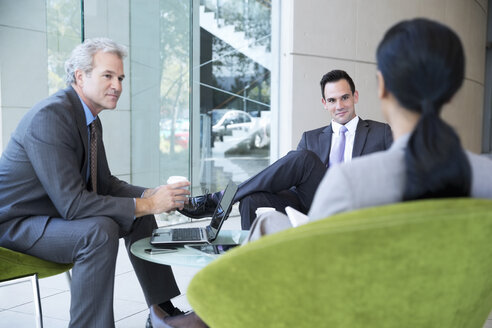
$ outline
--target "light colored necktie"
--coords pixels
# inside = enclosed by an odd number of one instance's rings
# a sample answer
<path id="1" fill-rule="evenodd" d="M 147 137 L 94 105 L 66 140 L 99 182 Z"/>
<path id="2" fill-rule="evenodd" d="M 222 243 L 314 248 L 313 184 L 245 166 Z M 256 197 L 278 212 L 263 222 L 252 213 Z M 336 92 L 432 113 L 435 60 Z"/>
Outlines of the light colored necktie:
<path id="1" fill-rule="evenodd" d="M 90 177 L 92 189 L 93 192 L 97 192 L 97 139 L 96 120 L 94 120 L 90 125 L 90 140 L 91 138 L 90 146 Z"/>
<path id="2" fill-rule="evenodd" d="M 346 142 L 345 132 L 348 132 L 347 128 L 343 125 L 342 125 L 339 130 L 339 137 L 336 143 L 334 144 L 332 149 L 330 153 L 330 166 L 334 165 L 335 164 L 342 163 L 344 162 L 345 140 Z"/>

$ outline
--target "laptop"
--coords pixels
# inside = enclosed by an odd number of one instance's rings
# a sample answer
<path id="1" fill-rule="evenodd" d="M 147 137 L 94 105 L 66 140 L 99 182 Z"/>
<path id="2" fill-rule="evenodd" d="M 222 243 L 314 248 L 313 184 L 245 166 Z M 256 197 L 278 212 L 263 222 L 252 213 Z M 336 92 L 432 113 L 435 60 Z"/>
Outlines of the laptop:
<path id="1" fill-rule="evenodd" d="M 163 247 L 190 244 L 208 244 L 212 242 L 216 239 L 224 221 L 228 218 L 233 204 L 233 200 L 238 188 L 234 182 L 229 181 L 220 201 L 215 210 L 209 225 L 205 227 L 185 228 L 159 228 L 154 230 L 150 242 L 151 245 L 158 247 Z"/>

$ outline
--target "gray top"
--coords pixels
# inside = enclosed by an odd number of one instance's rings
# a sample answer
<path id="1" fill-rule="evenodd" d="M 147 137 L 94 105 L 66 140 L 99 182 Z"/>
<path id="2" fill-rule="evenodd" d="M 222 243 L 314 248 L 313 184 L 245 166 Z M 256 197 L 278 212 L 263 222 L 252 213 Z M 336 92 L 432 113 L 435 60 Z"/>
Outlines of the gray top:
<path id="1" fill-rule="evenodd" d="M 374 153 L 360 158 L 355 158 L 349 163 L 332 167 L 324 177 L 317 190 L 308 216 L 313 220 L 322 219 L 336 213 L 374 206 L 396 203 L 402 200 L 405 181 L 404 151 L 410 135 L 399 137 L 388 150 Z M 484 156 L 467 152 L 472 172 L 472 183 L 471 198 L 492 198 L 492 161 Z"/>

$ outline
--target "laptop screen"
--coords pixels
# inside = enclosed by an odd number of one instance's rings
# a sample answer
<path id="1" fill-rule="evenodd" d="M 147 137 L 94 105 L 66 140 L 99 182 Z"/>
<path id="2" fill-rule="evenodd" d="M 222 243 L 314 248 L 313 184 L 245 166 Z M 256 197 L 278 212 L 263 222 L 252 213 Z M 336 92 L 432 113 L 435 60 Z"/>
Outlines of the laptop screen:
<path id="1" fill-rule="evenodd" d="M 215 211 L 211 221 L 210 226 L 214 233 L 221 228 L 222 223 L 228 216 L 233 204 L 233 200 L 235 195 L 238 188 L 234 182 L 230 181 L 227 186 L 222 197 L 218 206 Z"/>

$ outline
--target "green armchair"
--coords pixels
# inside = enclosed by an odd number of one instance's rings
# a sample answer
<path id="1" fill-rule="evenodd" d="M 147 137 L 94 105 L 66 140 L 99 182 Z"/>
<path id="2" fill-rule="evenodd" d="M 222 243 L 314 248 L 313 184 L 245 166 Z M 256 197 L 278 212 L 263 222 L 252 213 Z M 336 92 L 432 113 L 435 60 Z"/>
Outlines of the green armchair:
<path id="1" fill-rule="evenodd" d="M 492 308 L 492 200 L 466 199 L 421 200 L 365 209 L 341 214 L 265 237 L 257 241 L 230 251 L 197 273 L 189 285 L 187 296 L 196 313 L 212 328 L 229 327 L 365 327 L 391 328 L 398 327 L 482 327 Z"/>
<path id="2" fill-rule="evenodd" d="M 37 327 L 43 327 L 42 314 L 38 281 L 38 278 L 43 278 L 66 272 L 70 282 L 70 276 L 68 272 L 72 267 L 72 264 L 61 264 L 47 261 L 25 254 L 11 250 L 6 248 L 0 247 L 0 287 L 27 281 L 31 281 L 33 289 L 35 309 L 36 311 L 36 323 Z"/>

